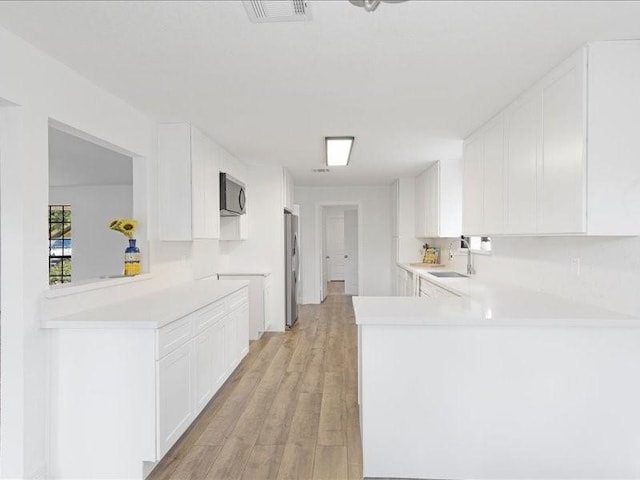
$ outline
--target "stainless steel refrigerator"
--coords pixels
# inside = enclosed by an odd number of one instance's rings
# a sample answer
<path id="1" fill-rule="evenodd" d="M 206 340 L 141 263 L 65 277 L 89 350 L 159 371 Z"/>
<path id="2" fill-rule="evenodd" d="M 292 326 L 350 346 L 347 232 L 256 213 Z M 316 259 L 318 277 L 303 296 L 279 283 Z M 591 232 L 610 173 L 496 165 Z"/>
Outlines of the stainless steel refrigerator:
<path id="1" fill-rule="evenodd" d="M 286 325 L 289 327 L 293 326 L 298 317 L 297 292 L 298 287 L 299 269 L 298 221 L 297 216 L 285 211 L 284 217 L 285 219 L 285 299 Z"/>

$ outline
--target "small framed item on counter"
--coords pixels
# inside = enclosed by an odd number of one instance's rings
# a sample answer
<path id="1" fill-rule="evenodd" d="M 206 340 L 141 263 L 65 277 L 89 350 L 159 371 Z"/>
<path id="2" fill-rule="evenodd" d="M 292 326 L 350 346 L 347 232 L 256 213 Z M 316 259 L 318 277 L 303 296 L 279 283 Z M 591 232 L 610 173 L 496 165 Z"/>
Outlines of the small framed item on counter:
<path id="1" fill-rule="evenodd" d="M 423 264 L 431 264 L 435 265 L 440 263 L 440 248 L 432 247 L 425 243 L 424 247 Z"/>

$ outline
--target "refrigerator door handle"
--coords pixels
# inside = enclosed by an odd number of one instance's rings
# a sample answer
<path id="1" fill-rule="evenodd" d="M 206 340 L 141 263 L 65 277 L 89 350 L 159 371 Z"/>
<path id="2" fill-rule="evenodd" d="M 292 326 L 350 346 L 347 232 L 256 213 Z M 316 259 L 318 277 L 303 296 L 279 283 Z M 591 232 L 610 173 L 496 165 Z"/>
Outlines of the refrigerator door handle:
<path id="1" fill-rule="evenodd" d="M 295 268 L 294 270 L 297 274 L 299 267 L 299 252 L 297 234 L 294 234 L 294 238 L 293 242 L 294 248 Z"/>

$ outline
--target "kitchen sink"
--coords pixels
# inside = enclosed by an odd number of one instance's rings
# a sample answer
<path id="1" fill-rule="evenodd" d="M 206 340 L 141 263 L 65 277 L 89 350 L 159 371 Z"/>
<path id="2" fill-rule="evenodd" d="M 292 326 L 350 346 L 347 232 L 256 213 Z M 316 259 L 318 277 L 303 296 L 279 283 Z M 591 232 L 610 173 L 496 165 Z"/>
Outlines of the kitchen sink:
<path id="1" fill-rule="evenodd" d="M 468 278 L 468 276 L 455 272 L 447 271 L 443 271 L 441 272 L 429 272 L 431 276 L 432 275 L 436 277 L 443 278 L 455 278 L 459 277 L 464 278 Z"/>

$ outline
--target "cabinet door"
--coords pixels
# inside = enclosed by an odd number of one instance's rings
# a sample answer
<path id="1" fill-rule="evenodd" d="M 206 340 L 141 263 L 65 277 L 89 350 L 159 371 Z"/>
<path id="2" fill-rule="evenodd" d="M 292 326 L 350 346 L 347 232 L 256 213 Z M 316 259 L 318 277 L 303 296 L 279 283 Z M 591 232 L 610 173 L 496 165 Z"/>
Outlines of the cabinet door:
<path id="1" fill-rule="evenodd" d="M 406 288 L 405 281 L 404 269 L 400 268 L 401 267 L 396 267 L 396 273 L 395 296 L 404 296 Z"/>
<path id="2" fill-rule="evenodd" d="M 248 303 L 239 308 L 236 314 L 237 328 L 237 359 L 238 363 L 248 353 L 249 347 L 250 330 L 249 323 L 249 314 Z"/>
<path id="3" fill-rule="evenodd" d="M 507 114 L 507 223 L 506 227 L 507 233 L 520 234 L 532 234 L 537 232 L 537 172 L 539 149 L 541 113 L 541 92 L 536 90 L 513 106 Z"/>
<path id="4" fill-rule="evenodd" d="M 399 180 L 396 180 L 391 187 L 391 192 L 390 196 L 391 202 L 391 217 L 392 237 L 399 237 L 399 218 L 400 214 L 399 209 Z"/>
<path id="5" fill-rule="evenodd" d="M 219 178 L 220 168 L 219 156 L 217 152 L 218 146 L 213 143 L 210 139 L 206 138 L 209 146 L 209 153 L 205 167 L 205 192 L 204 196 L 205 206 L 205 232 L 206 238 L 213 239 L 220 238 L 220 182 Z"/>
<path id="6" fill-rule="evenodd" d="M 414 285 L 413 274 L 409 272 L 405 271 L 405 288 L 404 295 L 407 296 L 414 296 Z"/>
<path id="7" fill-rule="evenodd" d="M 219 174 L 218 157 L 220 156 L 219 147 L 215 146 L 211 140 L 196 128 L 192 127 L 191 140 L 192 172 L 192 206 L 193 238 L 219 239 Z"/>
<path id="8" fill-rule="evenodd" d="M 293 182 L 291 175 L 287 169 L 283 169 L 283 205 L 287 210 L 292 211 L 293 209 L 293 191 L 294 187 Z"/>
<path id="9" fill-rule="evenodd" d="M 585 59 L 582 51 L 582 55 L 576 56 L 553 72 L 545 81 L 543 87 L 543 165 L 541 176 L 539 211 L 540 233 L 586 233 L 586 157 L 585 153 L 586 121 Z"/>
<path id="10" fill-rule="evenodd" d="M 415 202 L 416 200 L 415 209 L 415 236 L 418 238 L 423 238 L 427 237 L 426 213 L 427 195 L 426 189 L 427 187 L 427 170 L 415 178 Z"/>
<path id="11" fill-rule="evenodd" d="M 226 356 L 226 350 L 225 346 L 226 342 L 226 319 L 220 319 L 215 325 L 211 327 L 211 334 L 212 338 L 211 342 L 212 356 L 212 373 L 214 388 L 214 394 L 222 385 L 230 372 Z"/>
<path id="12" fill-rule="evenodd" d="M 192 178 L 191 164 L 190 127 L 185 124 L 160 124 L 158 128 L 158 182 L 159 194 L 158 198 L 160 215 L 158 219 L 160 240 L 192 240 L 192 218 L 191 214 L 192 192 L 191 184 Z"/>
<path id="13" fill-rule="evenodd" d="M 193 238 L 207 238 L 206 218 L 207 182 L 207 166 L 211 152 L 206 138 L 198 129 L 191 127 L 191 147 L 192 177 L 191 181 L 192 191 L 192 200 L 191 205 Z"/>
<path id="14" fill-rule="evenodd" d="M 271 282 L 271 278 L 266 278 L 264 284 L 263 308 L 264 316 L 264 322 L 262 332 L 269 330 L 271 325 L 271 297 L 272 293 Z"/>
<path id="15" fill-rule="evenodd" d="M 464 146 L 463 181 L 463 233 L 467 235 L 472 234 L 478 234 L 487 233 L 482 231 L 483 219 L 483 153 L 484 147 L 482 134 L 478 134 L 466 142 Z"/>
<path id="16" fill-rule="evenodd" d="M 195 405 L 194 412 L 196 416 L 206 405 L 213 396 L 215 392 L 216 380 L 214 376 L 214 342 L 213 327 L 210 327 L 194 338 L 194 391 Z"/>
<path id="17" fill-rule="evenodd" d="M 194 417 L 193 407 L 194 403 L 192 386 L 193 362 L 192 357 L 193 343 L 190 341 L 157 362 L 158 394 L 158 443 L 159 457 L 163 456 L 186 430 Z"/>
<path id="18" fill-rule="evenodd" d="M 426 181 L 426 232 L 428 237 L 439 237 L 439 223 L 440 201 L 439 189 L 440 185 L 440 163 L 438 162 L 427 170 Z"/>
<path id="19" fill-rule="evenodd" d="M 237 315 L 237 311 L 230 311 L 225 318 L 225 363 L 229 374 L 234 370 L 238 363 L 238 324 L 236 320 Z"/>
<path id="20" fill-rule="evenodd" d="M 499 234 L 504 233 L 505 202 L 504 193 L 504 154 L 505 150 L 504 117 L 500 116 L 484 130 L 483 167 L 483 195 L 482 228 L 475 233 L 485 234 Z"/>

